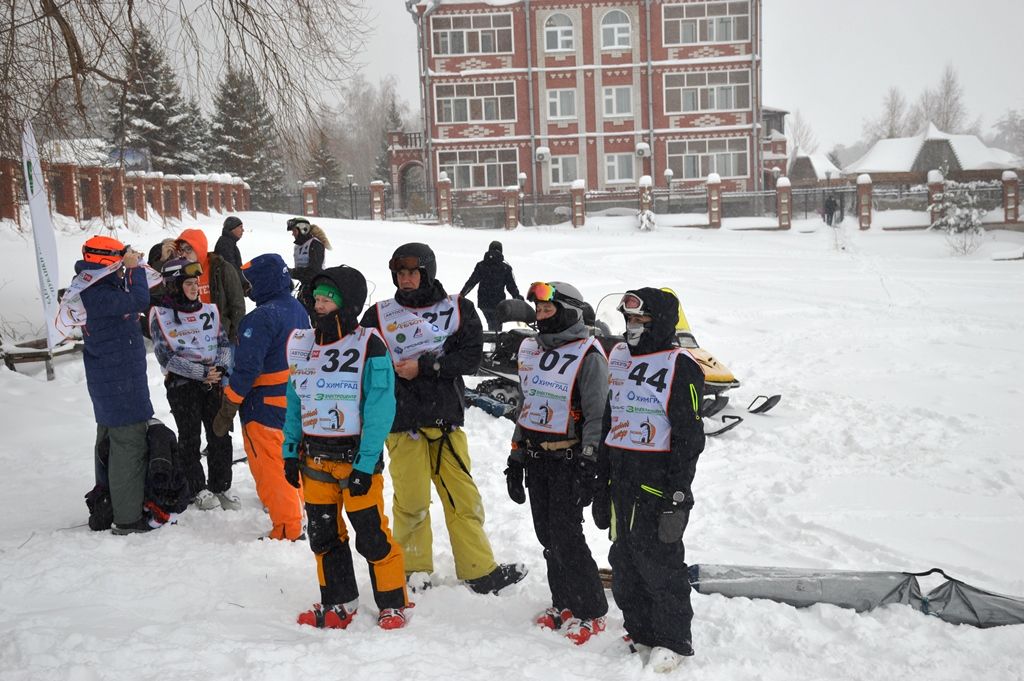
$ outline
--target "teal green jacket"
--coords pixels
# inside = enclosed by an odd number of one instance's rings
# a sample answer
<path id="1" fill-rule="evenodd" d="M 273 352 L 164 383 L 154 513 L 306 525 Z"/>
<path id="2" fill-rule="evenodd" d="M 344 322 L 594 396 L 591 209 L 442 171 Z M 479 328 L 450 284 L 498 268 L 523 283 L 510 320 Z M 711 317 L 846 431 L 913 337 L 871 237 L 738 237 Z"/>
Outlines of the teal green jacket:
<path id="1" fill-rule="evenodd" d="M 391 358 L 383 342 L 373 337 L 367 347 L 368 358 L 362 374 L 362 395 L 360 405 L 362 428 L 358 451 L 352 467 L 363 473 L 373 474 L 381 458 L 385 439 L 389 433 L 394 420 L 396 408 L 395 389 L 395 376 Z M 289 379 L 286 392 L 287 404 L 284 428 L 283 458 L 297 458 L 300 443 L 302 438 L 301 401 L 294 389 L 294 382 Z"/>

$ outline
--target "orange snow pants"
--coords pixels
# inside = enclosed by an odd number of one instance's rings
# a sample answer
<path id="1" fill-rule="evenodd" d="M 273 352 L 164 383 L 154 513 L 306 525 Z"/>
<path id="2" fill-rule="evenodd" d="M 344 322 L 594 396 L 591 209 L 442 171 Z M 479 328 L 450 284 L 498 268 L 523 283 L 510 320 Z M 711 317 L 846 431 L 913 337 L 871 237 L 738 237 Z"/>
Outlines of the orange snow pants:
<path id="1" fill-rule="evenodd" d="M 268 538 L 296 540 L 303 534 L 302 522 L 302 494 L 285 480 L 282 453 L 284 437 L 281 430 L 268 427 L 255 421 L 249 421 L 242 426 L 244 446 L 259 499 L 268 510 L 273 526 Z"/>

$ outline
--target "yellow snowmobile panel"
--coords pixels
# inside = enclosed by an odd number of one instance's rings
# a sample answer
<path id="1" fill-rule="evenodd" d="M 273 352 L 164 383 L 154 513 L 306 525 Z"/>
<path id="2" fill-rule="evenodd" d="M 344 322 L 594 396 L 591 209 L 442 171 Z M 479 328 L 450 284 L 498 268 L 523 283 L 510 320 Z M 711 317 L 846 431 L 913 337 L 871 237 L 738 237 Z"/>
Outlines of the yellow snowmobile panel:
<path id="1" fill-rule="evenodd" d="M 671 294 L 676 297 L 677 301 L 679 301 L 678 314 L 678 321 L 675 327 L 677 331 L 690 331 L 690 327 L 687 320 L 679 297 L 674 290 L 668 287 L 662 287 L 661 290 Z"/>

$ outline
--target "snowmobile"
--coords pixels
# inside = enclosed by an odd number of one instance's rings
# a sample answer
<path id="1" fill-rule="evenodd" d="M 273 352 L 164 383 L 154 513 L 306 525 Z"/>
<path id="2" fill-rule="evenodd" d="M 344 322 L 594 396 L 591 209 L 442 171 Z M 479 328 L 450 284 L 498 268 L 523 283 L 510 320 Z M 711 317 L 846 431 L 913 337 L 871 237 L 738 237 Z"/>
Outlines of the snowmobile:
<path id="1" fill-rule="evenodd" d="M 466 388 L 467 402 L 484 410 L 493 416 L 515 420 L 522 402 L 517 363 L 518 350 L 523 340 L 536 334 L 534 307 L 523 300 L 505 300 L 496 307 L 497 321 L 501 324 L 515 324 L 511 328 L 497 332 L 485 331 L 483 360 L 478 375 L 488 377 L 474 388 Z M 728 391 L 741 386 L 740 382 L 725 365 L 697 343 L 680 304 L 676 335 L 677 343 L 689 353 L 705 373 L 705 396 L 701 406 L 701 416 L 707 419 L 718 417 L 720 425 L 705 433 L 711 436 L 719 435 L 737 426 L 743 420 L 741 416 L 729 414 L 718 416 L 729 403 Z M 611 293 L 601 299 L 596 313 L 588 304 L 584 309 L 584 321 L 607 353 L 623 339 L 624 320 L 615 307 L 623 293 Z M 780 395 L 758 395 L 747 408 L 748 413 L 763 414 L 776 406 L 781 399 Z"/>

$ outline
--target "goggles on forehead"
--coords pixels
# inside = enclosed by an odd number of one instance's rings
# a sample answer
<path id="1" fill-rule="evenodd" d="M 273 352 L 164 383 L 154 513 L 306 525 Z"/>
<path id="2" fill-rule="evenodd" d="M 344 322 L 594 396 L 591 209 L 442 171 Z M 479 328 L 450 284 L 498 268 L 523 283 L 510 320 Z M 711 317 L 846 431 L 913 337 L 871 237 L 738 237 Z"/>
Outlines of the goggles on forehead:
<path id="1" fill-rule="evenodd" d="M 111 249 L 99 248 L 88 246 L 83 246 L 83 254 L 102 256 L 109 256 L 119 258 L 124 256 L 130 247 L 126 246 L 121 249 Z"/>
<path id="2" fill-rule="evenodd" d="M 535 282 L 530 285 L 527 295 L 528 302 L 564 302 L 577 307 L 583 307 L 583 302 L 574 297 L 558 292 L 555 286 L 546 282 Z"/>
<path id="3" fill-rule="evenodd" d="M 400 256 L 392 258 L 389 262 L 389 270 L 396 273 L 400 270 L 416 270 L 420 268 L 420 259 L 416 256 Z"/>
<path id="4" fill-rule="evenodd" d="M 634 315 L 639 316 L 648 314 L 644 307 L 644 302 L 637 294 L 627 293 L 622 298 L 616 309 L 625 315 Z"/>
<path id="5" fill-rule="evenodd" d="M 180 265 L 173 265 L 164 269 L 162 273 L 165 278 L 177 277 L 184 278 L 198 278 L 203 272 L 200 262 L 190 262 Z"/>

